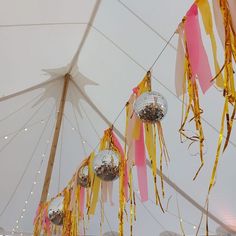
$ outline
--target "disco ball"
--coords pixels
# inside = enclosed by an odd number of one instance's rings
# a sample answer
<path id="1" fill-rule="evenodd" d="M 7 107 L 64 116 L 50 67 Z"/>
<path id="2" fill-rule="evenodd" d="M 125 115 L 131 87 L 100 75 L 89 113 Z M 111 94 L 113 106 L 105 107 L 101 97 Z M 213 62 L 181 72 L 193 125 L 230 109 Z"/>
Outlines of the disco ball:
<path id="1" fill-rule="evenodd" d="M 105 181 L 112 181 L 118 178 L 119 176 L 119 158 L 117 154 L 114 151 L 110 150 L 104 150 L 102 151 L 101 151 L 95 156 L 93 164 L 93 169 L 96 175 L 101 179 Z"/>
<path id="2" fill-rule="evenodd" d="M 148 123 L 155 123 L 162 120 L 166 114 L 167 112 L 168 107 L 166 99 L 159 93 L 154 91 L 150 91 L 152 92 L 147 92 L 140 95 L 137 99 L 134 104 L 134 109 L 135 113 L 143 122 Z"/>
<path id="3" fill-rule="evenodd" d="M 63 211 L 63 202 L 64 198 L 60 196 L 60 197 L 55 198 L 50 204 L 48 208 L 48 217 L 51 222 L 56 225 L 62 225 L 63 223 L 64 214 Z"/>
<path id="4" fill-rule="evenodd" d="M 90 185 L 89 172 L 88 165 L 83 165 L 85 166 L 81 166 L 78 172 L 77 179 L 77 184 L 81 186 L 82 187 L 86 188 L 90 187 Z"/>

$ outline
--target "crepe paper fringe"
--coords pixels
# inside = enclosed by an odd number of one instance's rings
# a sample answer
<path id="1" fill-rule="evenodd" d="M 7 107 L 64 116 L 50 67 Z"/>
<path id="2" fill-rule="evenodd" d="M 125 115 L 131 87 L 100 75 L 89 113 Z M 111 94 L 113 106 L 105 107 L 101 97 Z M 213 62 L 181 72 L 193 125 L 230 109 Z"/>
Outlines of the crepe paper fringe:
<path id="1" fill-rule="evenodd" d="M 160 150 L 159 151 L 159 161 L 160 177 L 162 193 L 163 198 L 165 195 L 164 189 L 163 172 L 163 158 L 168 164 L 169 158 L 167 149 L 164 138 L 161 122 L 154 124 L 142 123 L 142 121 L 135 115 L 133 107 L 135 101 L 142 93 L 148 92 L 152 90 L 151 81 L 151 73 L 152 72 L 148 71 L 143 80 L 139 83 L 137 87 L 133 89 L 133 93 L 127 103 L 126 108 L 126 121 L 125 144 L 125 150 L 129 169 L 129 173 L 132 174 L 132 168 L 134 164 L 137 168 L 139 190 L 142 202 L 148 201 L 148 182 L 147 178 L 146 155 L 146 150 L 147 152 L 151 163 L 153 178 L 156 204 L 159 205 L 163 212 L 164 212 L 161 202 L 159 192 L 157 186 L 157 169 L 158 167 L 156 154 L 157 152 L 156 144 L 158 140 Z M 131 230 L 133 219 L 135 218 L 133 202 L 134 202 L 134 198 L 130 195 L 132 202 L 130 208 Z M 130 186 L 130 193 L 131 195 L 134 187 Z M 132 184 L 132 177 L 130 176 L 130 185 Z M 158 133 L 158 138 L 156 137 Z"/>
<path id="2" fill-rule="evenodd" d="M 223 141 L 223 136 L 225 128 L 225 123 L 227 128 L 227 132 L 226 139 L 222 151 L 223 152 L 225 151 L 228 145 L 231 134 L 232 128 L 234 121 L 236 110 L 236 95 L 234 79 L 233 61 L 236 62 L 236 39 L 235 22 L 236 20 L 232 17 L 235 17 L 236 4 L 229 0 L 217 0 L 217 5 L 215 2 L 215 8 L 220 8 L 214 12 L 221 12 L 222 17 L 223 21 L 224 31 L 224 40 L 225 59 L 223 71 L 224 74 L 223 79 L 224 84 L 223 89 L 223 94 L 225 101 L 223 110 L 222 115 L 220 131 L 218 141 L 215 160 L 213 168 L 210 182 L 208 192 L 210 192 L 215 182 L 215 178 L 216 174 Z M 233 109 L 229 109 L 230 104 Z"/>

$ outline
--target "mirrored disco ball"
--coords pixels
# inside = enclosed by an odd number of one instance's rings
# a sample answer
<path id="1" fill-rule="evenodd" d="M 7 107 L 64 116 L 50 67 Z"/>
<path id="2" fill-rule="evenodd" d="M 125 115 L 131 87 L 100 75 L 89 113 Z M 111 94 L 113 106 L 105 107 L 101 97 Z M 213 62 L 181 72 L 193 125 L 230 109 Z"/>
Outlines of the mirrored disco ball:
<path id="1" fill-rule="evenodd" d="M 104 150 L 102 151 L 101 151 L 95 156 L 93 164 L 93 169 L 96 175 L 101 179 L 105 181 L 112 181 L 118 178 L 119 176 L 119 158 L 117 154 L 114 151 L 110 150 Z"/>
<path id="2" fill-rule="evenodd" d="M 63 199 L 65 199 L 61 196 L 56 198 L 50 203 L 50 204 L 48 208 L 48 217 L 51 222 L 56 225 L 62 225 L 63 223 L 64 214 L 63 211 Z"/>
<path id="3" fill-rule="evenodd" d="M 80 168 L 78 172 L 77 179 L 77 184 L 85 188 L 91 187 L 90 186 L 89 172 L 88 165 L 87 165 L 80 167 Z"/>
<path id="4" fill-rule="evenodd" d="M 135 113 L 143 122 L 148 123 L 155 123 L 162 120 L 166 114 L 167 112 L 168 107 L 166 99 L 159 93 L 154 91 L 150 91 L 152 92 L 148 92 L 144 93 L 138 97 L 134 104 L 134 109 Z"/>

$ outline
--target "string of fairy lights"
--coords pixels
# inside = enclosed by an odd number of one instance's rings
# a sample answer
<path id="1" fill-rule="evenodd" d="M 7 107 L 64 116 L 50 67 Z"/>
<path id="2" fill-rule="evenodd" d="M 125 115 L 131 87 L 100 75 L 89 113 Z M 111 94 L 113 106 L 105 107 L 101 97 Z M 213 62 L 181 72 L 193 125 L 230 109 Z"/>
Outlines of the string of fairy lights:
<path id="1" fill-rule="evenodd" d="M 44 152 L 42 153 L 40 162 L 35 174 L 30 188 L 29 193 L 25 201 L 24 202 L 23 207 L 19 216 L 16 220 L 14 225 L 12 229 L 12 234 L 16 234 L 17 230 L 18 232 L 20 228 L 20 223 L 23 223 L 24 216 L 31 199 L 33 199 L 32 197 L 34 194 L 34 188 L 35 190 L 37 184 L 39 184 L 39 179 L 42 172 L 42 168 L 44 163 L 47 158 L 46 154 L 49 147 L 50 141 L 52 137 L 54 128 L 52 130 L 50 136 L 46 141 L 46 144 Z M 89 148 L 93 147 L 88 143 L 86 139 L 83 138 L 79 129 L 78 123 L 77 122 L 77 127 L 74 126 L 66 114 L 63 114 L 63 118 L 68 121 L 72 131 L 76 131 L 79 135 L 81 142 L 82 146 L 85 151 L 85 145 L 88 144 Z M 45 121 L 45 119 L 40 120 L 41 125 L 42 124 L 46 124 L 42 132 L 42 134 L 43 134 L 47 126 L 49 126 L 50 122 L 51 115 L 46 117 L 49 119 Z M 24 129 L 24 131 L 28 131 L 33 126 L 28 126 L 28 127 Z M 75 115 L 75 117 L 77 121 L 77 117 Z M 24 233 L 20 233 L 21 236 Z M 51 120 L 54 121 L 54 119 Z"/>
<path id="2" fill-rule="evenodd" d="M 24 219 L 24 216 L 27 210 L 27 207 L 34 194 L 34 190 L 36 186 L 38 183 L 39 177 L 42 171 L 42 167 L 44 162 L 46 158 L 46 155 L 50 142 L 53 132 L 53 128 L 52 130 L 49 139 L 46 140 L 46 144 L 44 152 L 42 153 L 40 163 L 34 176 L 34 178 L 32 182 L 28 196 L 25 201 L 20 215 L 15 222 L 15 224 L 13 228 L 12 229 L 12 234 L 15 234 L 20 228 L 20 223 L 22 223 Z M 87 144 L 90 149 L 92 149 L 92 145 L 88 144 L 90 143 L 82 137 L 78 124 L 79 124 L 77 116 L 75 114 L 76 125 L 73 125 L 73 123 L 65 113 L 63 116 L 65 120 L 67 120 L 69 125 L 71 126 L 72 131 L 76 131 L 80 137 L 81 143 L 84 147 L 85 149 L 85 144 Z M 178 217 L 178 216 L 168 211 L 167 212 L 180 220 L 180 221 L 193 226 L 193 229 L 196 229 L 196 225 L 193 224 L 188 221 Z M 45 121 L 45 119 L 41 119 L 38 123 L 45 124 L 46 128 L 48 124 L 51 117 L 52 116 L 47 116 L 49 120 Z M 95 133 L 96 134 L 98 134 L 98 132 L 95 128 L 94 123 L 93 125 L 91 119 L 87 119 Z M 154 217 L 155 222 L 157 220 L 155 216 L 152 215 L 154 214 L 150 214 L 150 210 L 145 206 L 146 211 L 153 217 Z M 25 132 L 29 131 L 29 129 L 33 127 L 33 123 L 32 125 L 25 128 L 24 129 Z M 136 194 L 139 195 L 138 190 L 136 190 Z M 148 198 L 148 201 L 152 202 L 152 200 Z M 84 108 L 83 109 L 84 114 L 86 112 Z M 86 114 L 86 118 L 88 116 L 87 112 Z M 21 236 L 24 233 L 20 233 Z"/>
<path id="3" fill-rule="evenodd" d="M 42 152 L 40 162 L 33 179 L 32 183 L 30 187 L 29 193 L 27 197 L 24 202 L 23 207 L 21 211 L 20 216 L 16 219 L 15 224 L 12 229 L 12 234 L 14 234 L 16 230 L 18 231 L 20 227 L 20 222 L 23 221 L 24 216 L 26 212 L 30 200 L 34 194 L 34 190 L 36 187 L 36 186 L 38 183 L 44 162 L 46 158 L 46 154 L 49 147 L 50 142 L 53 132 L 53 128 L 48 139 L 46 139 L 46 145 L 44 149 L 44 152 Z M 40 142 L 46 129 L 49 127 L 50 127 L 50 122 L 51 120 L 53 124 L 56 117 L 50 116 L 49 117 L 46 121 L 42 122 L 45 124 L 43 129 L 39 138 L 39 142 Z M 55 110 L 55 108 L 54 106 L 51 113 Z M 53 119 L 50 118 L 53 117 Z M 53 126 L 54 128 L 54 125 Z"/>

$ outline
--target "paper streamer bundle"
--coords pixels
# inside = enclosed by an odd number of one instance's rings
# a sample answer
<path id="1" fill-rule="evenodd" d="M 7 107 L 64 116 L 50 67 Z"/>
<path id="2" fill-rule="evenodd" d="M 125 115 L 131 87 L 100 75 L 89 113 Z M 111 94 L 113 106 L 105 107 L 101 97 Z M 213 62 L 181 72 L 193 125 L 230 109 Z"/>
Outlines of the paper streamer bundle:
<path id="1" fill-rule="evenodd" d="M 42 233 L 45 235 L 51 235 L 54 233 L 59 234 L 63 236 L 71 236 L 84 235 L 85 231 L 84 227 L 85 215 L 85 200 L 86 202 L 86 208 L 89 209 L 90 193 L 90 188 L 85 188 L 78 184 L 78 177 L 79 171 L 82 165 L 89 164 L 89 160 L 94 156 L 93 152 L 87 159 L 83 161 L 80 167 L 69 182 L 62 192 L 48 201 L 39 205 L 34 222 L 34 236 L 38 236 Z M 60 225 L 53 224 L 49 218 L 49 210 L 51 204 L 59 197 L 63 197 L 62 209 L 60 213 L 63 220 Z M 83 232 L 80 232 L 80 225 L 83 221 Z M 89 173 L 90 177 L 92 175 Z"/>
<path id="2" fill-rule="evenodd" d="M 204 134 L 201 120 L 201 116 L 203 112 L 200 106 L 199 97 L 199 85 L 204 94 L 212 85 L 212 77 L 207 55 L 202 41 L 198 16 L 198 7 L 196 3 L 194 3 L 189 10 L 182 22 L 179 26 L 177 31 L 179 35 L 176 65 L 176 89 L 177 95 L 183 95 L 183 104 L 182 109 L 183 109 L 181 126 L 179 130 L 181 135 L 181 139 L 185 138 L 190 141 L 189 147 L 195 142 L 199 142 L 199 153 L 201 164 L 194 177 L 195 180 L 204 163 L 203 153 L 204 141 Z M 187 122 L 189 122 L 194 120 L 195 126 L 196 134 L 192 136 L 188 135 L 186 131 Z M 194 117 L 189 117 L 191 112 Z M 208 29 L 208 33 L 212 31 Z M 185 107 L 185 101 L 187 104 Z M 188 96 L 185 95 L 186 92 Z"/>
<path id="3" fill-rule="evenodd" d="M 133 93 L 127 103 L 126 108 L 126 128 L 125 141 L 126 139 L 125 151 L 127 156 L 128 164 L 130 175 L 130 184 L 132 187 L 132 166 L 135 165 L 137 169 L 138 179 L 138 185 L 142 203 L 143 202 L 148 200 L 148 182 L 147 178 L 146 155 L 146 149 L 151 162 L 152 172 L 154 180 L 154 187 L 156 200 L 156 204 L 159 204 L 162 210 L 163 210 L 157 185 L 157 168 L 161 169 L 160 170 L 160 174 L 162 194 L 164 198 L 163 168 L 163 160 L 166 160 L 167 163 L 169 159 L 168 153 L 165 142 L 162 128 L 160 120 L 154 123 L 143 122 L 135 113 L 134 108 L 135 102 L 139 97 L 147 92 L 152 92 L 151 79 L 151 72 L 148 72 L 144 78 L 137 87 L 133 89 Z M 159 164 L 157 161 L 157 149 L 156 145 L 158 140 L 159 146 Z M 131 207 L 131 211 L 134 216 L 134 209 L 135 208 Z M 133 201 L 135 200 L 130 196 Z"/>
<path id="4" fill-rule="evenodd" d="M 122 147 L 117 138 L 113 132 L 112 127 L 104 131 L 104 135 L 100 143 L 99 153 L 100 152 L 109 150 L 113 152 L 118 156 L 119 160 L 119 171 L 118 175 L 119 179 L 119 217 L 118 215 L 119 221 L 119 236 L 123 236 L 124 220 L 124 212 L 126 200 L 128 199 L 128 177 L 126 161 Z M 92 216 L 95 212 L 98 200 L 99 200 L 99 193 L 101 189 L 102 202 L 105 202 L 107 198 L 107 194 L 109 195 L 110 201 L 112 205 L 112 190 L 113 182 L 102 181 L 97 175 L 93 174 L 93 182 L 91 188 L 92 195 L 89 212 L 87 213 Z M 91 163 L 95 161 L 95 158 L 91 159 Z M 91 166 L 90 168 L 95 168 Z"/>
<path id="5" fill-rule="evenodd" d="M 210 182 L 209 189 L 209 193 L 215 182 L 215 178 L 220 155 L 223 138 L 224 131 L 225 129 L 225 124 L 227 128 L 227 133 L 225 143 L 222 151 L 224 152 L 227 147 L 230 137 L 235 116 L 236 110 L 236 95 L 234 78 L 234 74 L 233 65 L 236 61 L 236 2 L 233 0 L 213 0 L 213 5 L 214 9 L 215 19 L 219 19 L 216 22 L 217 30 L 219 34 L 221 40 L 224 47 L 225 55 L 224 65 L 222 69 L 223 71 L 223 95 L 225 100 L 222 115 L 220 131 L 217 148 L 215 160 Z"/>

